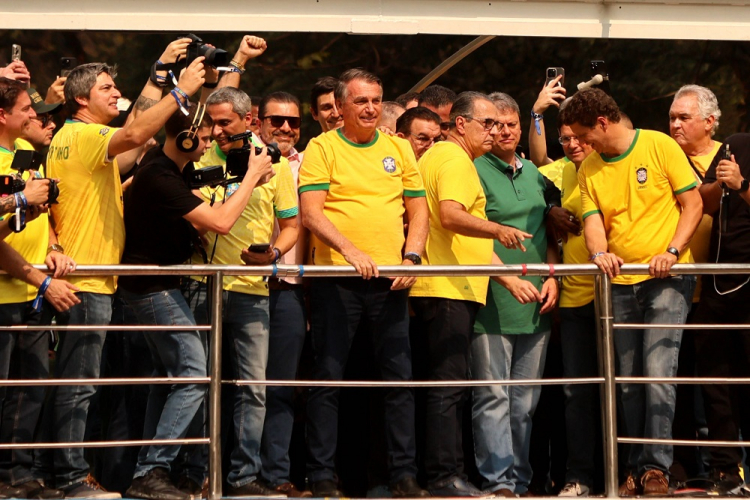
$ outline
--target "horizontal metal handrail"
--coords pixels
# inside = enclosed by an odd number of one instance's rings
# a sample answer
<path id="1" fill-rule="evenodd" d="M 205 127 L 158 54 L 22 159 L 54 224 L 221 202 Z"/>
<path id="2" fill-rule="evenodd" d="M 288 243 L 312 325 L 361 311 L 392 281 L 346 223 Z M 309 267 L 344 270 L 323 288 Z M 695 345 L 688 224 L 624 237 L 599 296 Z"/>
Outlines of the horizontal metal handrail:
<path id="1" fill-rule="evenodd" d="M 0 326 L 0 331 L 45 331 L 49 330 L 54 331 L 95 331 L 106 330 L 111 332 L 120 331 L 211 331 L 211 325 L 202 325 L 190 326 L 186 325 L 164 326 L 155 326 L 151 325 L 147 326 L 135 325 L 67 325 L 63 326 L 59 325 L 15 325 L 11 326 Z"/>
<path id="2" fill-rule="evenodd" d="M 18 449 L 55 448 L 99 448 L 119 446 L 141 446 L 164 445 L 180 445 L 209 444 L 209 438 L 184 438 L 180 439 L 166 439 L 160 440 L 156 439 L 146 440 L 105 441 L 77 442 L 41 443 L 22 443 L 0 444 L 0 450 L 7 449 L 13 450 Z"/>
<path id="3" fill-rule="evenodd" d="M 0 387 L 53 386 L 71 386 L 82 385 L 103 386 L 126 385 L 168 385 L 177 384 L 206 384 L 210 383 L 210 377 L 132 377 L 128 378 L 99 378 L 93 379 L 89 378 L 73 379 L 8 379 L 0 380 Z"/>
<path id="4" fill-rule="evenodd" d="M 306 387 L 415 387 L 472 387 L 485 386 L 548 385 L 599 384 L 604 382 L 604 377 L 590 377 L 588 378 L 524 379 L 520 380 L 449 380 L 427 381 L 341 381 L 317 380 L 222 380 L 222 384 L 244 386 L 248 385 L 259 386 L 283 386 Z"/>
<path id="5" fill-rule="evenodd" d="M 682 440 L 668 439 L 646 438 L 632 438 L 621 437 L 617 438 L 617 443 L 630 444 L 661 444 L 666 445 L 689 446 L 725 447 L 743 447 L 750 446 L 750 441 L 723 441 L 701 440 Z"/>
<path id="6" fill-rule="evenodd" d="M 746 377 L 729 378 L 711 377 L 707 377 L 703 378 L 699 377 L 627 377 L 615 376 L 616 383 L 669 384 L 696 384 L 715 385 L 750 384 L 750 378 Z"/>
<path id="7" fill-rule="evenodd" d="M 723 330 L 733 330 L 750 329 L 750 325 L 746 324 L 651 324 L 629 323 L 613 323 L 613 329 L 675 329 L 675 328 L 683 330 L 700 330 L 704 329 Z"/>

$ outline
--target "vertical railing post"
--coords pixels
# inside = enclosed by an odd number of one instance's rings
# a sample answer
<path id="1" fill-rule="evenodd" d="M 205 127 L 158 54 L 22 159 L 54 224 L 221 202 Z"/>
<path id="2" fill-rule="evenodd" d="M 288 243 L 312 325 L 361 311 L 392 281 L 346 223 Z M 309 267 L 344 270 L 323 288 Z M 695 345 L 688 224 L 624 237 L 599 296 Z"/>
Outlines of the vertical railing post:
<path id="1" fill-rule="evenodd" d="M 605 495 L 609 498 L 618 498 L 618 468 L 616 408 L 615 356 L 613 337 L 613 326 L 612 285 L 610 277 L 605 274 L 600 276 L 600 281 L 598 301 L 601 345 L 602 374 L 604 378 L 603 395 L 604 418 L 603 425 L 603 434 L 605 469 Z"/>
<path id="2" fill-rule="evenodd" d="M 209 483 L 208 500 L 218 500 L 222 497 L 221 440 L 221 393 L 222 315 L 223 272 L 217 271 L 211 280 L 212 285 L 210 289 L 211 319 L 210 358 L 209 366 L 210 376 L 208 416 L 209 414 Z"/>

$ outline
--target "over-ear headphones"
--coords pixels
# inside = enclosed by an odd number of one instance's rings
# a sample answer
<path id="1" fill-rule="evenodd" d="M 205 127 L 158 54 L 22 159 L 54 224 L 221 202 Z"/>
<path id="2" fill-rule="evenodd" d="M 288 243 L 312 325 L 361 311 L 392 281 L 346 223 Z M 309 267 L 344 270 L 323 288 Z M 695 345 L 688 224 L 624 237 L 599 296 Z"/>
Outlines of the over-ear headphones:
<path id="1" fill-rule="evenodd" d="M 197 136 L 198 130 L 203 119 L 206 109 L 205 103 L 199 102 L 191 125 L 189 129 L 181 131 L 176 137 L 176 148 L 182 152 L 187 153 L 194 152 L 197 148 L 199 143 Z"/>

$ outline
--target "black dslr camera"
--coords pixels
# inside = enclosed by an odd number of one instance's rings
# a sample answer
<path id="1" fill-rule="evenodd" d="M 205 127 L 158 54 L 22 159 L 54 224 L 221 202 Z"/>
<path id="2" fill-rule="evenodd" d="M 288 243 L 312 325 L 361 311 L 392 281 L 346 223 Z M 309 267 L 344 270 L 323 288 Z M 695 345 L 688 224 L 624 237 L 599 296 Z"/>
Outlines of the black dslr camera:
<path id="1" fill-rule="evenodd" d="M 187 34 L 184 38 L 189 38 L 193 41 L 188 45 L 186 54 L 185 65 L 188 66 L 198 57 L 205 56 L 205 65 L 215 68 L 224 67 L 228 66 L 230 61 L 230 57 L 227 51 L 203 43 L 203 40 L 194 34 Z"/>
<path id="2" fill-rule="evenodd" d="M 26 183 L 22 177 L 23 172 L 30 170 L 39 170 L 42 164 L 44 158 L 42 154 L 31 150 L 19 150 L 15 152 L 13 161 L 11 165 L 11 169 L 16 170 L 19 174 L 11 175 L 4 175 L 0 176 L 0 196 L 10 196 L 25 189 Z M 52 204 L 57 203 L 57 199 L 59 195 L 59 188 L 56 181 L 49 179 L 49 192 L 46 204 Z"/>
<path id="3" fill-rule="evenodd" d="M 254 146 L 250 143 L 249 139 L 252 134 L 250 131 L 228 137 L 229 142 L 243 141 L 243 146 L 240 148 L 235 148 L 228 151 L 226 162 L 226 168 L 227 176 L 233 176 L 239 180 L 243 179 L 248 169 L 248 165 L 250 154 L 250 148 Z M 282 157 L 277 143 L 270 143 L 266 145 L 267 154 L 271 158 L 272 164 L 278 163 Z M 259 147 L 255 147 L 255 155 L 262 154 L 263 148 Z"/>

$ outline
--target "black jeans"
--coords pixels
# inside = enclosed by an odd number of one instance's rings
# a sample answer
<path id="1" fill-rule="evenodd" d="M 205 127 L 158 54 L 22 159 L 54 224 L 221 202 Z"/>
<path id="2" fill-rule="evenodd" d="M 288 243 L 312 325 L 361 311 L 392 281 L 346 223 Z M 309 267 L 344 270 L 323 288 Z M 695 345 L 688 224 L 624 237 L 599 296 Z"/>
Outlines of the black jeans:
<path id="1" fill-rule="evenodd" d="M 386 278 L 377 278 L 366 281 L 360 278 L 322 278 L 313 280 L 311 291 L 311 321 L 314 358 L 313 380 L 341 380 L 354 336 L 361 321 L 369 330 L 375 355 L 380 368 L 382 379 L 388 381 L 409 381 L 412 377 L 407 302 L 408 290 L 390 291 L 392 281 Z M 339 388 L 331 387 L 315 387 L 310 390 L 307 409 L 308 477 L 311 482 L 336 479 L 334 460 L 337 444 Z M 411 388 L 390 388 L 385 391 L 385 425 L 390 479 L 392 483 L 409 476 L 416 476 L 414 425 L 414 397 Z"/>
<path id="2" fill-rule="evenodd" d="M 0 332 L 0 379 L 46 379 L 49 375 L 49 334 L 45 331 L 26 331 L 22 332 Z M 0 443 L 30 443 L 34 441 L 34 435 L 41 412 L 46 390 L 44 386 L 26 387 L 0 388 L 0 402 L 2 402 L 2 420 L 0 424 Z M 32 478 L 33 450 L 29 449 L 0 450 L 0 481 L 15 484 L 26 482 Z M 0 325 L 6 326 L 17 325 L 40 325 L 41 314 L 34 310 L 31 301 L 20 303 L 0 305 Z"/>
<path id="3" fill-rule="evenodd" d="M 698 377 L 750 377 L 750 328 L 746 330 L 698 330 L 695 335 L 696 373 Z M 735 441 L 739 439 L 740 429 L 745 437 L 750 435 L 750 385 L 740 385 L 706 384 L 701 386 L 710 440 Z M 738 292 L 722 297 L 706 297 L 705 289 L 693 323 L 702 324 L 750 324 L 750 309 L 747 304 L 750 297 L 750 290 L 747 286 Z M 737 471 L 737 465 L 742 459 L 742 449 L 735 447 L 710 447 L 709 466 L 715 469 Z M 709 279 L 704 279 L 704 287 L 712 284 Z"/>
<path id="4" fill-rule="evenodd" d="M 426 339 L 428 355 L 428 380 L 466 380 L 468 376 L 469 347 L 475 319 L 480 305 L 475 302 L 441 298 L 412 298 L 411 303 L 417 319 L 422 326 L 422 334 Z M 462 422 L 463 409 L 467 393 L 464 387 L 437 387 L 426 390 L 426 431 L 425 468 L 429 487 L 440 487 L 457 476 L 463 477 L 464 461 L 463 455 Z"/>

